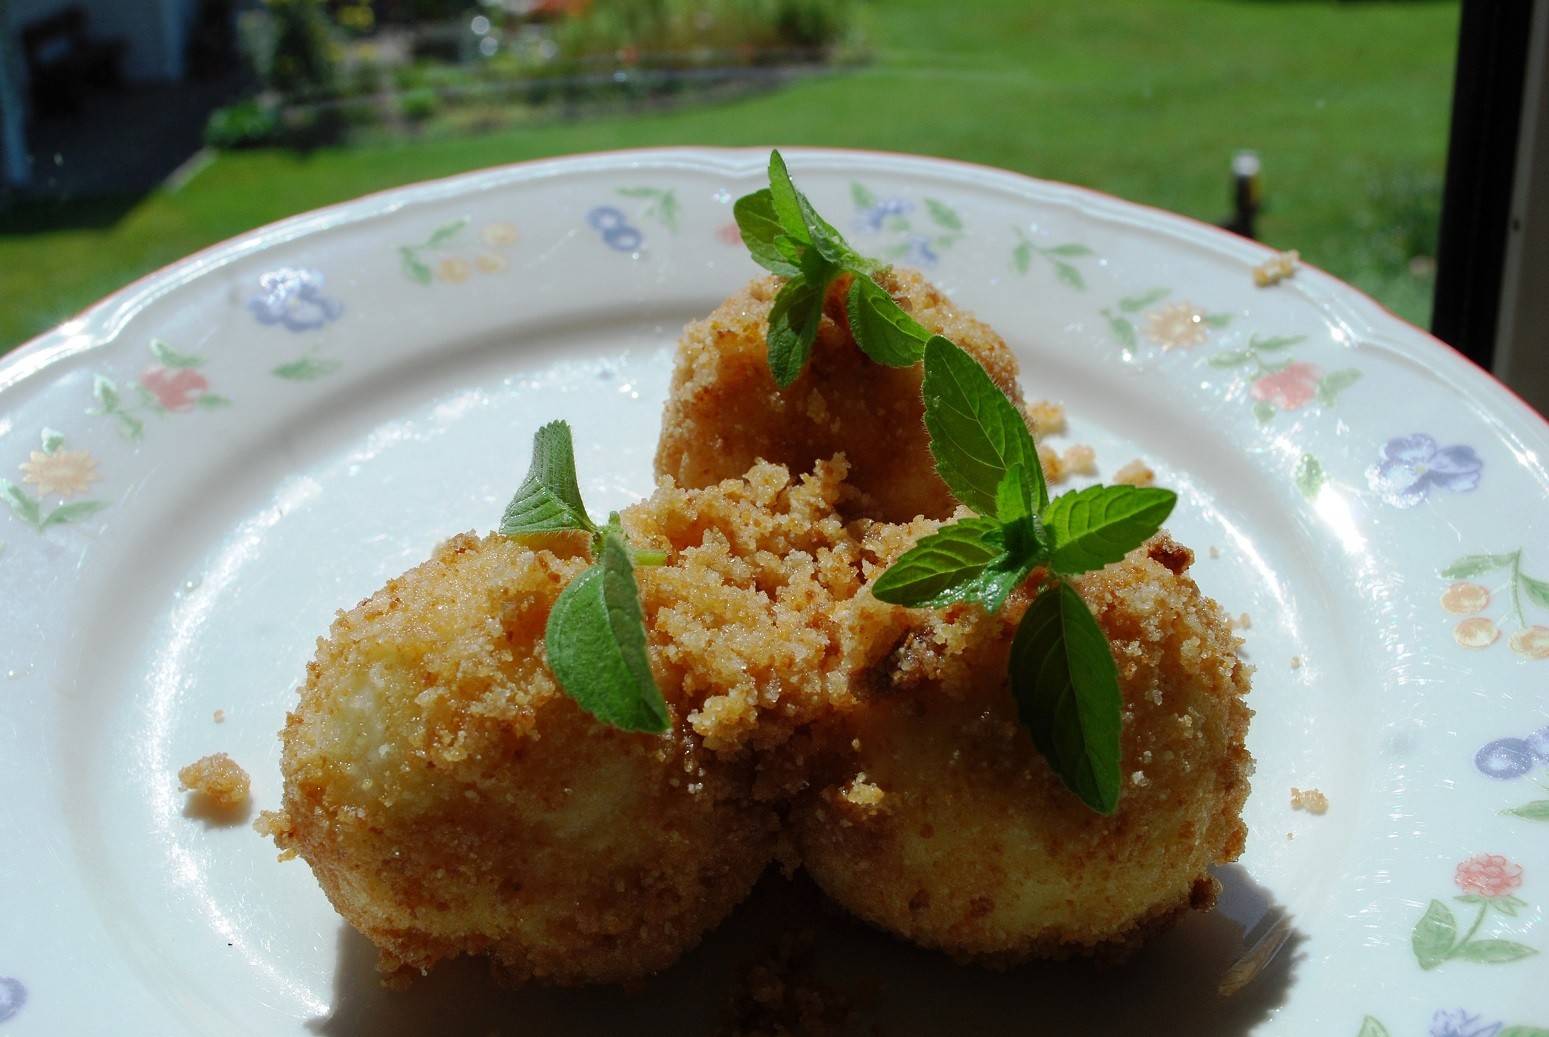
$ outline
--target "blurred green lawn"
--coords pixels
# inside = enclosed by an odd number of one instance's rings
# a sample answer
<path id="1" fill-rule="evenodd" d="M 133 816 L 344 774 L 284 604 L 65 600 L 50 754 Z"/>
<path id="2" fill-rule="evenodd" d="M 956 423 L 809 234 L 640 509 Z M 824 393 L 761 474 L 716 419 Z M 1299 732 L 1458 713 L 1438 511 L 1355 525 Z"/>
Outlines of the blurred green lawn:
<path id="1" fill-rule="evenodd" d="M 849 146 L 949 156 L 1084 185 L 1214 222 L 1228 215 L 1228 161 L 1235 148 L 1252 147 L 1263 156 L 1266 202 L 1259 237 L 1351 280 L 1415 323 L 1429 323 L 1430 275 L 1408 260 L 1432 250 L 1445 149 L 1458 9 L 1454 2 L 1297 2 L 1293 0 L 1088 0 L 1080 4 L 1022 0 L 883 0 L 859 6 L 874 62 L 858 70 L 805 80 L 778 91 L 711 105 L 510 130 L 478 137 L 443 137 L 299 154 L 280 150 L 224 153 L 178 191 L 158 190 L 121 212 L 123 202 L 31 203 L 0 214 L 0 351 L 36 334 L 126 282 L 201 247 L 281 217 L 386 187 L 527 158 L 601 149 L 672 144 Z M 100 213 L 103 226 L 82 228 L 82 206 Z"/>

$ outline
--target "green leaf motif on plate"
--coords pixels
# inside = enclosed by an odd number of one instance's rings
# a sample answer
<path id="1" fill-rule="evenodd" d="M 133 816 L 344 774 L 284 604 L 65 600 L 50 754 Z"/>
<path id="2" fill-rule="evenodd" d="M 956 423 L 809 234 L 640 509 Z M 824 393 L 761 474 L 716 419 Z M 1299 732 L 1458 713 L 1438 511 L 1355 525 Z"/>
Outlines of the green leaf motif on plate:
<path id="1" fill-rule="evenodd" d="M 340 367 L 339 361 L 308 356 L 274 367 L 271 372 L 274 376 L 291 381 L 313 381 L 333 373 Z"/>
<path id="2" fill-rule="evenodd" d="M 1507 815 L 1514 816 L 1532 821 L 1549 822 L 1549 799 L 1532 801 L 1517 807 L 1506 809 L 1503 813 Z"/>
<path id="3" fill-rule="evenodd" d="M 1457 935 L 1456 920 L 1448 907 L 1440 901 L 1433 899 L 1412 932 L 1412 949 L 1421 968 L 1428 971 L 1435 968 L 1450 958 Z"/>
<path id="4" fill-rule="evenodd" d="M 1304 454 L 1299 461 L 1294 472 L 1293 478 L 1297 488 L 1304 498 L 1310 500 L 1315 498 L 1327 482 L 1327 477 L 1321 462 L 1312 454 Z"/>
<path id="5" fill-rule="evenodd" d="M 1383 1024 L 1375 1018 L 1368 1015 L 1363 1020 L 1356 1037 L 1390 1037 L 1389 1032 Z"/>
<path id="6" fill-rule="evenodd" d="M 1170 289 L 1159 287 L 1143 293 L 1126 297 L 1119 300 L 1118 307 L 1122 312 L 1130 314 L 1136 313 L 1168 296 Z"/>
<path id="7" fill-rule="evenodd" d="M 1442 570 L 1439 575 L 1448 579 L 1468 579 L 1492 570 L 1511 565 L 1515 556 L 1511 554 L 1475 554 L 1463 557 Z"/>
<path id="8" fill-rule="evenodd" d="M 165 342 L 159 339 L 152 339 L 149 347 L 152 354 L 162 366 L 170 368 L 196 368 L 202 365 L 204 358 L 191 354 L 185 354 L 176 351 Z"/>
<path id="9" fill-rule="evenodd" d="M 1535 949 L 1515 942 L 1498 939 L 1485 939 L 1466 942 L 1455 949 L 1451 956 L 1463 960 L 1484 964 L 1498 964 L 1516 961 L 1538 953 Z"/>

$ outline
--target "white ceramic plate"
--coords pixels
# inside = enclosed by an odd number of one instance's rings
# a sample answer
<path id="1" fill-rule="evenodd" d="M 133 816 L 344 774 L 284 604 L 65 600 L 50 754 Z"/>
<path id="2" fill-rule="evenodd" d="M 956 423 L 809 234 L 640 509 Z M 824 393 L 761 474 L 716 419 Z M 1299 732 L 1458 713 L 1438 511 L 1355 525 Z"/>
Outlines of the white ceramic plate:
<path id="1" fill-rule="evenodd" d="M 602 512 L 645 494 L 675 333 L 756 272 L 736 239 L 730 202 L 761 184 L 766 152 L 681 150 L 589 156 L 511 167 L 390 192 L 287 221 L 209 250 L 136 284 L 0 362 L 0 790 L 0 1034 L 277 1034 L 447 1031 L 548 1033 L 707 1032 L 721 1010 L 738 964 L 783 917 L 782 889 L 766 890 L 702 949 L 640 993 L 495 992 L 475 969 L 450 968 L 405 996 L 376 988 L 370 949 L 335 917 L 303 863 L 283 864 L 252 830 L 184 816 L 174 771 L 204 753 L 226 750 L 251 771 L 259 808 L 279 802 L 278 730 L 316 638 L 332 617 L 459 530 L 490 528 L 522 473 L 533 428 L 558 416 L 574 425 L 586 499 Z M 1191 917 L 1118 971 L 1045 964 L 998 975 L 958 967 L 834 917 L 823 920 L 818 962 L 889 1035 L 1014 1030 L 1518 1037 L 1549 1025 L 1549 565 L 1544 422 L 1454 353 L 1316 269 L 1259 289 L 1249 272 L 1272 253 L 1221 231 L 1077 189 L 942 161 L 855 152 L 787 151 L 800 184 L 861 250 L 917 266 L 1005 335 L 1021 356 L 1028 395 L 1067 403 L 1073 441 L 1094 444 L 1104 474 L 1139 456 L 1183 496 L 1171 528 L 1198 551 L 1197 580 L 1233 614 L 1248 613 L 1247 651 L 1256 665 L 1249 845 L 1216 914 Z M 1237 994 L 1217 993 L 1234 961 L 1280 952 Z M 1331 803 L 1323 817 L 1289 809 L 1292 786 L 1321 788 Z"/>

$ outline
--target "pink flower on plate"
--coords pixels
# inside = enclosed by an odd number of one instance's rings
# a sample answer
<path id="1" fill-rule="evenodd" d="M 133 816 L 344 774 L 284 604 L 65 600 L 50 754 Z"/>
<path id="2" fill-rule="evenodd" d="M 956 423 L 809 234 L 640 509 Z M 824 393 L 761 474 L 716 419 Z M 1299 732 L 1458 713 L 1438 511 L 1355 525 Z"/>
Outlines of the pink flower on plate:
<path id="1" fill-rule="evenodd" d="M 1285 412 L 1302 408 L 1316 396 L 1323 371 L 1314 364 L 1297 361 L 1275 372 L 1258 378 L 1251 386 L 1251 395 L 1257 400 L 1270 403 Z"/>
<path id="2" fill-rule="evenodd" d="M 740 229 L 735 222 L 730 222 L 720 226 L 716 231 L 716 237 L 724 244 L 731 246 L 741 246 L 742 240 Z"/>
<path id="3" fill-rule="evenodd" d="M 1457 865 L 1455 880 L 1460 890 L 1487 898 L 1495 898 L 1509 895 L 1522 885 L 1522 867 L 1497 854 L 1479 854 Z"/>
<path id="4" fill-rule="evenodd" d="M 140 384 L 154 396 L 160 405 L 170 411 L 180 411 L 192 408 L 200 395 L 204 394 L 209 386 L 207 378 L 189 366 L 173 369 L 157 366 L 146 370 L 139 378 Z"/>

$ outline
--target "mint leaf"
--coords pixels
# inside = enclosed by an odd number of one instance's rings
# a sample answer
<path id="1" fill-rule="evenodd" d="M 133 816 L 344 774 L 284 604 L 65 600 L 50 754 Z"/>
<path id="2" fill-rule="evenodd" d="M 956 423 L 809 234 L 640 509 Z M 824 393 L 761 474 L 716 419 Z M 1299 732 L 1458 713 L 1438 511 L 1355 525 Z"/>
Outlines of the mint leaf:
<path id="1" fill-rule="evenodd" d="M 767 188 L 739 198 L 733 205 L 733 214 L 743 241 L 755 263 L 774 273 L 789 277 L 799 273 L 799 267 L 776 242 L 787 235 L 774 210 L 771 192 Z"/>
<path id="2" fill-rule="evenodd" d="M 1018 461 L 1009 468 L 996 489 L 995 517 L 1005 526 L 1010 526 L 1029 518 L 1047 503 L 1047 489 L 1037 482 L 1024 464 Z"/>
<path id="3" fill-rule="evenodd" d="M 541 427 L 534 435 L 532 460 L 527 475 L 504 511 L 499 529 L 500 534 L 516 537 L 570 530 L 597 532 L 597 527 L 586 513 L 577 482 L 571 433 L 568 423 L 555 421 Z"/>
<path id="4" fill-rule="evenodd" d="M 1444 578 L 1453 579 L 1467 579 L 1480 575 L 1485 572 L 1504 567 L 1512 563 L 1515 556 L 1511 554 L 1474 554 L 1462 558 L 1440 571 L 1439 575 Z"/>
<path id="5" fill-rule="evenodd" d="M 643 613 L 627 547 L 619 534 L 611 528 L 603 532 L 600 559 L 570 582 L 555 602 L 546 624 L 545 643 L 548 665 L 562 689 L 588 713 L 604 723 L 624 730 L 655 733 L 666 731 L 669 722 L 665 705 L 650 668 Z"/>
<path id="6" fill-rule="evenodd" d="M 889 366 L 909 366 L 920 361 L 930 333 L 899 306 L 888 293 L 867 276 L 856 274 L 847 297 L 847 312 L 851 330 L 858 346 L 874 361 Z"/>
<path id="7" fill-rule="evenodd" d="M 1418 963 L 1423 970 L 1434 969 L 1450 957 L 1457 934 L 1455 918 L 1449 908 L 1438 900 L 1433 899 L 1412 932 L 1412 948 Z"/>
<path id="8" fill-rule="evenodd" d="M 805 196 L 797 191 L 797 202 L 810 241 L 819 254 L 837 267 L 859 273 L 868 273 L 875 265 L 852 248 L 839 232 L 818 213 Z"/>
<path id="9" fill-rule="evenodd" d="M 1106 637 L 1082 599 L 1069 584 L 1061 580 L 1038 595 L 1019 624 L 1011 648 L 1010 681 L 1022 723 L 1029 731 L 1035 744 L 1065 784 L 1091 808 L 1106 816 L 1116 809 L 1120 792 L 1121 699 L 1116 668 Z"/>
<path id="10" fill-rule="evenodd" d="M 898 559 L 872 584 L 872 595 L 887 603 L 917 607 L 940 607 L 968 599 L 974 595 L 970 584 L 1004 553 L 999 524 L 992 519 L 973 517 L 940 527 L 937 531 L 922 538 Z"/>
<path id="11" fill-rule="evenodd" d="M 1012 464 L 1022 463 L 1037 487 L 1045 482 L 1032 438 L 1019 411 L 972 357 L 943 337 L 936 336 L 927 341 L 924 353 L 924 418 L 937 471 L 959 500 L 982 515 L 995 515 L 997 488 Z"/>
<path id="12" fill-rule="evenodd" d="M 1052 541 L 1050 565 L 1058 573 L 1071 575 L 1096 569 L 1120 560 L 1131 550 L 1141 545 L 1160 528 L 1176 504 L 1176 494 L 1167 489 L 1123 485 L 1107 486 L 1099 485 L 1061 495 L 1042 510 L 1041 517 Z"/>
<path id="13" fill-rule="evenodd" d="M 787 281 L 779 291 L 770 310 L 767 337 L 768 364 L 777 385 L 782 389 L 790 386 L 800 374 L 808 359 L 821 320 L 827 284 L 812 284 L 805 276 L 799 275 Z"/>
<path id="14" fill-rule="evenodd" d="M 803 216 L 798 193 L 791 179 L 783 159 L 777 150 L 771 150 L 768 173 L 770 183 L 771 201 L 774 213 L 787 234 L 805 245 L 811 243 Z"/>
<path id="15" fill-rule="evenodd" d="M 1515 961 L 1538 953 L 1534 948 L 1510 941 L 1495 939 L 1472 940 L 1459 946 L 1452 955 L 1457 958 L 1478 963 L 1493 964 Z"/>

